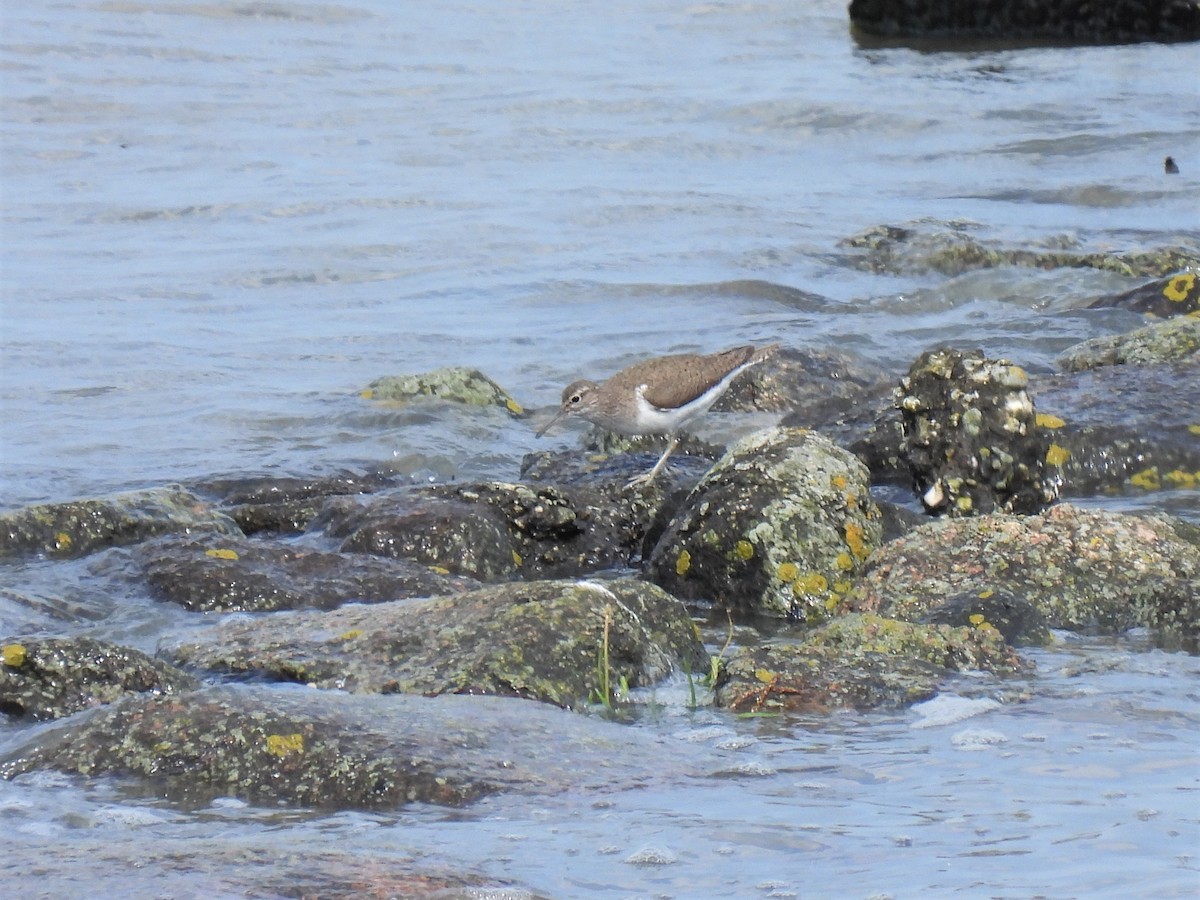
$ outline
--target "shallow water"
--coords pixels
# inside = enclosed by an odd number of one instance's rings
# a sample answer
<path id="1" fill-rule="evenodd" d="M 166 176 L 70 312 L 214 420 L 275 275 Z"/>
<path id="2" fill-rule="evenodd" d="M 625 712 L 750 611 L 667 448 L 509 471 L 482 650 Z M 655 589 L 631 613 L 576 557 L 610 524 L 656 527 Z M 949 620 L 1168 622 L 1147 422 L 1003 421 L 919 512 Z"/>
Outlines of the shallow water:
<path id="1" fill-rule="evenodd" d="M 1200 111 L 1193 45 L 935 52 L 856 47 L 841 2 L 482 4 L 120 2 L 42 4 L 13 0 L 3 10 L 3 194 L 0 508 L 224 474 L 329 472 L 388 463 L 418 479 L 515 478 L 523 452 L 572 442 L 569 432 L 537 443 L 530 425 L 496 412 L 374 408 L 356 395 L 373 378 L 455 364 L 479 366 L 532 409 L 553 404 L 563 383 L 659 353 L 760 341 L 859 351 L 897 374 L 930 344 L 977 346 L 1039 372 L 1074 341 L 1134 327 L 1135 316 L 1079 308 L 1134 283 L 1103 272 L 1002 270 L 945 277 L 872 275 L 847 266 L 838 242 L 863 228 L 924 218 L 973 220 L 980 238 L 1090 250 L 1147 248 L 1200 235 Z M 461 814 L 419 809 L 394 816 L 314 816 L 229 808 L 189 815 L 59 780 L 0 786 L 0 812 L 18 838 L 0 872 L 43 880 L 26 892 L 70 895 L 80 883 L 149 896 L 165 891 L 234 894 L 264 858 L 322 852 L 460 868 L 557 896 L 979 895 L 1172 896 L 1197 888 L 1197 670 L 1195 660 L 1105 644 L 1071 646 L 1098 671 L 1055 676 L 1061 656 L 1042 653 L 1030 696 L 960 724 L 914 730 L 918 714 L 751 722 L 680 712 L 681 698 L 635 727 L 753 742 L 740 752 L 750 770 L 552 799 L 501 797 Z M 104 560 L 7 565 L 0 572 L 4 632 L 89 633 L 152 650 L 159 636 L 188 628 L 189 616 L 105 586 Z M 1124 508 L 1195 514 L 1194 493 L 1124 500 Z M 955 734 L 983 728 L 979 750 L 955 744 Z M 127 868 L 140 858 L 164 881 Z M 1161 174 L 1169 153 L 1183 174 Z"/>

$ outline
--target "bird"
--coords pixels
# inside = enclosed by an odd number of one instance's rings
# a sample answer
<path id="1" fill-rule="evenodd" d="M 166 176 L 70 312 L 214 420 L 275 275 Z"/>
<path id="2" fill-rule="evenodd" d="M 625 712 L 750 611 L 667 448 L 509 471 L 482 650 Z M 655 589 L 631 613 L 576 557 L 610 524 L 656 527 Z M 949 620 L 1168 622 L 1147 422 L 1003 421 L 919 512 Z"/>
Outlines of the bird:
<path id="1" fill-rule="evenodd" d="M 670 436 L 667 448 L 651 470 L 630 480 L 629 486 L 648 484 L 657 476 L 678 444 L 682 428 L 707 412 L 740 373 L 770 357 L 780 346 L 776 343 L 760 348 L 747 344 L 711 354 L 674 354 L 647 359 L 623 369 L 602 382 L 578 379 L 563 390 L 560 409 L 535 434 L 539 438 L 560 420 L 570 416 L 578 416 L 608 430 L 627 435 L 665 434 Z"/>
<path id="2" fill-rule="evenodd" d="M 1173 157 L 1167 156 L 1164 160 L 1164 172 L 1167 174 L 1179 174 L 1180 170 Z"/>

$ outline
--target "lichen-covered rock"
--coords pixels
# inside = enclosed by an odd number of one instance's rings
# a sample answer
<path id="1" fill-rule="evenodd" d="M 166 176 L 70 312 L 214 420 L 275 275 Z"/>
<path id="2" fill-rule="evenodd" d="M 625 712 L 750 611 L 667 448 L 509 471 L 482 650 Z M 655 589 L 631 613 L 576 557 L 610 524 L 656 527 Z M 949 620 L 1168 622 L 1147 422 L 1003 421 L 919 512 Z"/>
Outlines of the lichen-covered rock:
<path id="1" fill-rule="evenodd" d="M 75 558 L 112 546 L 135 543 L 160 534 L 182 531 L 206 531 L 235 535 L 241 533 L 235 522 L 193 494 L 176 485 L 149 490 L 120 494 L 108 498 L 39 505 L 0 514 L 0 557 L 39 553 L 56 558 Z"/>
<path id="2" fill-rule="evenodd" d="M 95 706 L 112 702 L 127 694 L 144 692 L 167 693 L 191 689 L 196 683 L 192 677 L 162 661 L 153 659 L 137 650 L 87 638 L 8 638 L 0 647 L 0 712 L 13 716 L 27 716 L 37 719 L 55 719 Z"/>
<path id="3" fill-rule="evenodd" d="M 367 603 L 438 594 L 447 594 L 477 586 L 471 579 L 440 574 L 418 563 L 359 554 L 323 552 L 297 544 L 224 536 L 171 535 L 139 546 L 134 554 L 155 596 L 197 611 L 266 611 L 310 607 L 326 609 L 350 602 Z"/>
<path id="4" fill-rule="evenodd" d="M 661 492 L 625 490 L 621 481 L 614 483 L 563 487 L 496 482 L 426 487 L 387 496 L 362 506 L 356 503 L 333 507 L 328 530 L 335 536 L 347 535 L 342 550 L 410 559 L 490 582 L 517 576 L 528 578 L 567 577 L 627 565 L 642 552 L 643 540 L 663 500 Z"/>
<path id="5" fill-rule="evenodd" d="M 498 585 L 454 596 L 340 609 L 323 613 L 282 613 L 266 618 L 227 621 L 165 653 L 181 663 L 213 670 L 245 673 L 358 692 L 433 694 L 450 693 L 498 694 L 525 697 L 569 707 L 583 705 L 607 677 L 607 684 L 651 685 L 680 666 L 704 672 L 708 659 L 684 605 L 654 586 L 633 579 L 601 582 L 538 582 Z"/>
<path id="6" fill-rule="evenodd" d="M 909 621 L 929 620 L 941 608 L 968 593 L 980 596 L 994 590 L 1025 599 L 1040 611 L 1050 627 L 1117 634 L 1135 626 L 1153 627 L 1167 643 L 1188 643 L 1200 632 L 1195 603 L 1184 598 L 1200 596 L 1200 530 L 1172 517 L 1126 515 L 1060 504 L 1039 515 L 1023 517 L 996 514 L 970 519 L 943 519 L 931 522 L 878 549 L 848 598 L 847 607 Z"/>
<path id="7" fill-rule="evenodd" d="M 1005 360 L 987 360 L 981 351 L 964 352 L 947 349 L 926 352 L 915 362 L 896 390 L 895 403 L 901 412 L 904 441 L 902 451 L 911 472 L 915 491 L 928 511 L 958 516 L 975 515 L 995 511 L 1031 513 L 1044 508 L 1057 497 L 1058 484 L 1048 463 L 1049 441 L 1037 421 L 1033 403 L 1027 391 L 1028 378 L 1023 369 Z"/>
<path id="8" fill-rule="evenodd" d="M 1101 297 L 1089 304 L 1089 308 L 1120 308 L 1144 313 L 1165 319 L 1185 315 L 1193 315 L 1200 312 L 1200 278 L 1197 271 L 1186 271 L 1156 280 L 1120 294 Z"/>
<path id="9" fill-rule="evenodd" d="M 849 589 L 850 580 L 880 539 L 880 514 L 869 494 L 867 469 L 852 454 L 833 445 L 827 438 L 805 430 L 776 428 L 753 434 L 738 442 L 702 479 L 660 537 L 649 559 L 649 577 L 678 597 L 709 600 L 731 609 L 816 622 L 823 620 Z"/>
<path id="10" fill-rule="evenodd" d="M 1038 409 L 1037 422 L 1050 439 L 1046 460 L 1060 482 L 1062 496 L 1087 496 L 1105 492 L 1174 489 L 1194 490 L 1200 486 L 1200 434 L 1196 434 L 1200 416 L 1200 355 L 1176 363 L 1104 366 L 1035 379 L 1029 388 Z"/>
<path id="11" fill-rule="evenodd" d="M 251 802 L 339 808 L 386 808 L 413 802 L 459 805 L 494 790 L 486 778 L 455 771 L 441 761 L 454 752 L 451 738 L 438 739 L 415 719 L 406 729 L 387 729 L 313 698 L 250 689 L 218 688 L 165 697 L 133 697 L 96 713 L 82 724 L 40 737 L 34 744 L 0 766 L 0 776 L 11 778 L 23 773 L 46 768 L 89 776 L 113 774 L 143 778 L 154 791 L 184 805 L 207 805 L 217 797 L 232 796 Z"/>
<path id="12" fill-rule="evenodd" d="M 405 402 L 423 398 L 451 401 L 473 406 L 498 406 L 514 417 L 524 416 L 524 409 L 504 389 L 477 369 L 462 367 L 444 367 L 426 373 L 397 376 L 384 376 L 371 383 L 361 394 L 365 399 L 381 401 Z"/>
<path id="13" fill-rule="evenodd" d="M 1130 276 L 1163 277 L 1200 264 L 1200 257 L 1193 248 L 1175 247 L 1121 254 L 1074 252 L 1058 249 L 1007 249 L 989 246 L 969 235 L 979 226 L 963 221 L 945 222 L 924 221 L 902 226 L 877 226 L 847 239 L 841 244 L 854 251 L 847 260 L 848 264 L 874 272 L 897 274 L 914 274 L 932 271 L 951 276 L 974 270 L 1004 266 L 1022 266 L 1046 270 L 1061 268 L 1093 268 Z"/>
<path id="14" fill-rule="evenodd" d="M 891 38 L 951 38 L 978 37 L 1015 40 L 1061 40 L 1085 43 L 1120 43 L 1144 41 L 1183 41 L 1200 39 L 1200 5 L 1194 0 L 1125 0 L 1100 4 L 1079 0 L 1011 0 L 985 3 L 956 0 L 851 0 L 849 11 L 851 23 L 865 34 Z"/>
<path id="15" fill-rule="evenodd" d="M 1058 357 L 1058 364 L 1065 372 L 1075 372 L 1101 366 L 1158 363 L 1189 359 L 1200 355 L 1200 317 L 1182 316 L 1165 321 L 1153 322 L 1144 327 L 1125 334 L 1091 339 L 1071 347 Z"/>
<path id="16" fill-rule="evenodd" d="M 1028 668 L 990 624 L 962 627 L 934 624 L 914 624 L 872 615 L 846 615 L 812 631 L 799 643 L 768 642 L 741 649 L 721 668 L 716 687 L 716 704 L 738 712 L 781 710 L 820 712 L 842 707 L 863 708 L 904 706 L 930 698 L 951 671 L 984 670 L 999 674 L 1019 673 Z"/>
<path id="17" fill-rule="evenodd" d="M 200 493 L 218 497 L 224 509 L 237 523 L 245 534 L 250 535 L 266 532 L 285 534 L 302 532 L 323 509 L 327 497 L 367 494 L 397 486 L 397 476 L 386 472 L 369 472 L 364 474 L 343 474 L 306 478 L 291 477 L 214 479 L 194 486 Z"/>

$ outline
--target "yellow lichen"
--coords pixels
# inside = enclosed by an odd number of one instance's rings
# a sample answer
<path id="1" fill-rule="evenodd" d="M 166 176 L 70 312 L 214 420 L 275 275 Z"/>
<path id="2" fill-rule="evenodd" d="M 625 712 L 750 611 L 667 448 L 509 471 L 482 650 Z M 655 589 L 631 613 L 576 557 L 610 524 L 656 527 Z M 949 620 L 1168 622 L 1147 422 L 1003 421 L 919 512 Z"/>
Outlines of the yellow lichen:
<path id="1" fill-rule="evenodd" d="M 266 739 L 267 751 L 273 755 L 283 758 L 291 754 L 303 752 L 304 748 L 304 739 L 302 734 L 294 733 L 285 735 L 276 734 L 268 735 Z"/>
<path id="2" fill-rule="evenodd" d="M 844 595 L 850 591 L 852 587 L 852 582 L 848 581 L 840 580 L 834 582 L 832 586 L 834 591 L 835 592 L 840 595 Z"/>
<path id="3" fill-rule="evenodd" d="M 870 549 L 865 542 L 865 532 L 862 526 L 855 522 L 847 522 L 843 529 L 847 545 L 854 557 L 860 560 L 865 559 L 870 553 Z"/>
<path id="4" fill-rule="evenodd" d="M 55 543 L 57 549 L 69 549 L 73 542 L 71 536 L 66 532 L 61 531 L 55 534 Z"/>
<path id="5" fill-rule="evenodd" d="M 835 560 L 835 564 L 837 568 L 843 571 L 849 571 L 854 567 L 854 563 L 853 559 L 849 553 L 843 551 L 838 554 Z"/>
<path id="6" fill-rule="evenodd" d="M 1042 413 L 1038 412 L 1035 417 L 1036 424 L 1041 427 L 1049 429 L 1057 429 L 1065 426 L 1065 421 L 1061 418 L 1055 415 L 1048 413 Z"/>
<path id="7" fill-rule="evenodd" d="M 210 549 L 205 551 L 206 556 L 226 560 L 238 560 L 239 556 L 236 551 L 226 548 L 220 548 L 218 549 Z"/>
<path id="8" fill-rule="evenodd" d="M 767 684 L 773 683 L 778 677 L 777 673 L 775 673 L 763 668 L 755 669 L 755 678 L 761 682 Z"/>
<path id="9" fill-rule="evenodd" d="M 1161 481 L 1157 467 L 1151 467 L 1133 474 L 1129 479 L 1131 485 L 1148 490 L 1157 490 L 1161 488 Z"/>
<path id="10" fill-rule="evenodd" d="M 375 393 L 373 389 L 368 388 L 360 391 L 359 396 L 363 399 L 369 400 L 374 399 Z"/>
<path id="11" fill-rule="evenodd" d="M 1177 489 L 1195 489 L 1200 482 L 1200 472 L 1194 473 L 1178 469 L 1166 472 L 1163 476 L 1163 479 Z"/>
<path id="12" fill-rule="evenodd" d="M 787 562 L 780 565 L 775 572 L 780 581 L 786 584 L 792 583 L 799 577 L 800 571 L 798 566 L 791 562 Z"/>
<path id="13" fill-rule="evenodd" d="M 514 415 L 519 416 L 523 415 L 524 413 L 523 407 L 513 399 L 510 397 L 505 399 L 505 405 L 508 411 Z"/>
<path id="14" fill-rule="evenodd" d="M 994 595 L 994 590 L 989 588 L 990 589 L 985 589 L 979 592 L 977 595 L 980 599 L 988 599 Z"/>
<path id="15" fill-rule="evenodd" d="M 27 656 L 27 651 L 24 645 L 17 643 L 4 645 L 0 652 L 0 660 L 2 660 L 3 664 L 12 668 L 17 668 L 21 666 L 25 663 Z"/>
<path id="16" fill-rule="evenodd" d="M 440 575 L 449 575 L 451 571 L 447 568 L 442 566 L 436 565 L 431 565 L 427 567 L 433 572 Z"/>
<path id="17" fill-rule="evenodd" d="M 1164 297 L 1173 302 L 1184 302 L 1195 287 L 1195 275 L 1191 273 L 1185 273 L 1171 278 L 1164 287 L 1162 292 Z"/>
<path id="18" fill-rule="evenodd" d="M 514 563 L 517 567 L 521 566 L 523 562 L 523 558 L 516 550 L 512 550 L 511 555 Z"/>
<path id="19" fill-rule="evenodd" d="M 686 550 L 682 550 L 677 558 L 675 569 L 677 576 L 684 577 L 690 568 L 691 562 L 691 554 Z"/>
<path id="20" fill-rule="evenodd" d="M 839 474 L 831 477 L 831 483 L 837 490 L 844 490 L 848 484 L 848 480 L 846 476 Z"/>
<path id="21" fill-rule="evenodd" d="M 1058 444 L 1052 443 L 1046 453 L 1046 461 L 1049 465 L 1056 466 L 1060 466 L 1064 464 L 1070 456 L 1070 451 Z"/>
<path id="22" fill-rule="evenodd" d="M 821 594 L 827 591 L 829 586 L 827 578 L 818 572 L 807 572 L 793 583 L 793 593 L 799 596 L 814 595 Z"/>
<path id="23" fill-rule="evenodd" d="M 363 632 L 361 629 L 351 629 L 339 635 L 337 639 L 344 642 L 353 640 L 361 636 Z"/>
<path id="24" fill-rule="evenodd" d="M 739 540 L 735 546 L 735 553 L 738 558 L 743 561 L 747 561 L 754 557 L 754 547 L 749 541 L 743 540 Z"/>
<path id="25" fill-rule="evenodd" d="M 1200 436 L 1200 425 L 1193 424 L 1188 426 L 1188 431 L 1192 434 Z"/>
<path id="26" fill-rule="evenodd" d="M 978 627 L 981 625 L 986 623 L 986 617 L 978 612 L 969 616 L 969 620 L 972 625 Z"/>

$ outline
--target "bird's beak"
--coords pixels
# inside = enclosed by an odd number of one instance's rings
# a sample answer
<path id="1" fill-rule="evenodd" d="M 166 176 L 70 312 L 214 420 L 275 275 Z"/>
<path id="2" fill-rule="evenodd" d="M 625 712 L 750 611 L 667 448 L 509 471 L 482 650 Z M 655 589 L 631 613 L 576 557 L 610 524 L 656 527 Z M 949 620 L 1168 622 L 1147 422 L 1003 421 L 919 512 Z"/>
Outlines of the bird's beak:
<path id="1" fill-rule="evenodd" d="M 564 406 L 559 409 L 550 420 L 547 421 L 536 433 L 535 437 L 540 438 L 555 424 L 567 414 L 567 408 Z"/>

